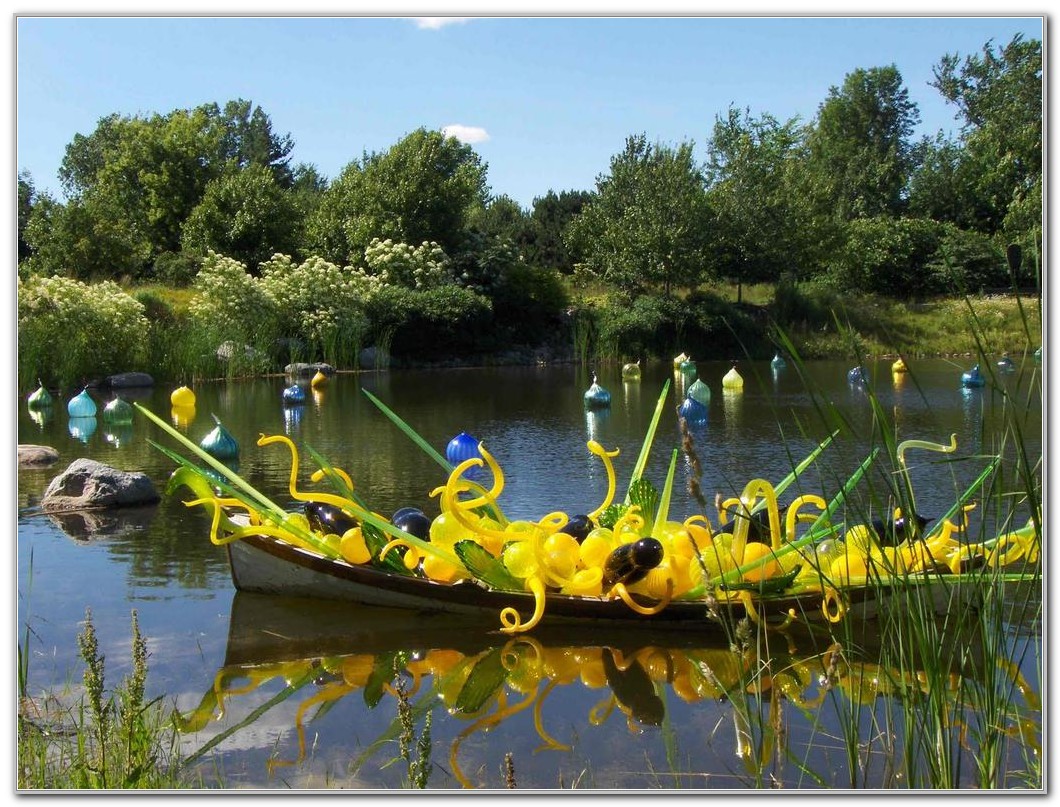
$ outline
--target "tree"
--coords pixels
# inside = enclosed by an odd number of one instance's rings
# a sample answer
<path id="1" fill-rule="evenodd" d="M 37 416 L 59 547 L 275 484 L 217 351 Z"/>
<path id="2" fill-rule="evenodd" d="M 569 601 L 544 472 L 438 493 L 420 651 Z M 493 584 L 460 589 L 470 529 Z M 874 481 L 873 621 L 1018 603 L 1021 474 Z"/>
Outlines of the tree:
<path id="1" fill-rule="evenodd" d="M 958 167 L 962 179 L 976 199 L 974 226 L 990 234 L 1005 229 L 1015 236 L 1041 227 L 1042 173 L 1042 121 L 1043 99 L 1041 41 L 1016 36 L 999 51 L 988 41 L 980 55 L 968 56 L 962 63 L 956 54 L 946 55 L 934 69 L 934 85 L 948 102 L 955 104 L 964 120 L 961 135 L 963 155 Z"/>
<path id="2" fill-rule="evenodd" d="M 471 147 L 438 132 L 420 128 L 408 135 L 384 153 L 364 154 L 361 160 L 350 163 L 325 193 L 310 228 L 309 238 L 312 248 L 329 260 L 339 263 L 359 264 L 368 245 L 376 238 L 411 244 L 435 241 L 451 256 L 461 248 L 472 210 L 485 206 L 487 200 L 486 169 Z"/>
<path id="3" fill-rule="evenodd" d="M 841 88 L 832 87 L 827 98 L 821 105 L 808 141 L 810 167 L 814 174 L 816 195 L 820 210 L 845 221 L 857 218 L 901 214 L 905 208 L 907 184 L 912 169 L 914 154 L 910 138 L 920 119 L 916 104 L 910 101 L 898 69 L 893 66 L 856 70 L 847 75 Z"/>
<path id="4" fill-rule="evenodd" d="M 202 199 L 208 185 L 231 170 L 257 165 L 268 168 L 282 185 L 291 181 L 286 159 L 292 146 L 289 136 L 276 137 L 267 116 L 258 107 L 252 110 L 249 101 L 229 101 L 223 113 L 216 103 L 144 117 L 108 116 L 100 120 L 95 131 L 88 136 L 78 134 L 68 146 L 59 173 L 66 196 L 80 204 L 82 213 L 89 214 L 98 211 L 115 218 L 116 222 L 101 222 L 99 226 L 119 226 L 137 239 L 145 239 L 150 246 L 149 260 L 162 253 L 179 251 L 184 222 Z"/>
<path id="5" fill-rule="evenodd" d="M 798 183 L 805 159 L 805 131 L 795 117 L 782 124 L 767 113 L 754 119 L 747 110 L 742 114 L 731 107 L 725 117 L 718 116 L 708 148 L 708 200 L 715 217 L 715 266 L 719 274 L 737 283 L 739 301 L 743 283 L 777 281 L 785 271 L 796 277 L 805 276 L 813 265 L 821 239 L 807 208 L 805 195 L 799 191 Z"/>
<path id="6" fill-rule="evenodd" d="M 271 119 L 261 108 L 244 99 L 228 101 L 223 112 L 219 114 L 219 122 L 224 132 L 222 143 L 222 158 L 227 161 L 234 161 L 240 169 L 253 165 L 265 167 L 272 172 L 278 186 L 285 189 L 292 187 L 294 183 L 294 174 L 289 166 L 290 156 L 294 143 L 289 133 L 281 136 L 273 134 Z"/>
<path id="7" fill-rule="evenodd" d="M 17 262 L 20 264 L 32 254 L 32 249 L 25 240 L 25 233 L 37 196 L 36 190 L 31 175 L 25 171 L 20 171 L 17 177 Z"/>
<path id="8" fill-rule="evenodd" d="M 558 194 L 551 190 L 543 197 L 534 198 L 531 216 L 531 234 L 525 247 L 527 261 L 540 267 L 553 269 L 567 275 L 573 272 L 575 263 L 582 259 L 581 255 L 570 251 L 564 241 L 563 234 L 572 219 L 579 214 L 594 197 L 593 193 L 588 191 L 564 191 Z"/>
<path id="9" fill-rule="evenodd" d="M 282 188 L 269 167 L 253 163 L 241 169 L 233 169 L 207 186 L 201 202 L 194 208 L 183 225 L 182 246 L 185 252 L 204 258 L 210 250 L 255 268 L 276 253 L 290 254 L 294 249 L 299 229 L 298 210 L 292 196 Z"/>
<path id="10" fill-rule="evenodd" d="M 702 280 L 708 260 L 708 235 L 711 227 L 702 173 L 692 160 L 692 143 L 684 143 L 675 148 L 649 144 L 643 134 L 627 138 L 624 150 L 611 159 L 610 174 L 598 176 L 596 197 L 571 222 L 565 241 L 569 249 L 583 253 L 588 268 L 624 293 L 632 295 L 652 285 L 661 285 L 667 294 L 677 287 L 693 287 Z"/>

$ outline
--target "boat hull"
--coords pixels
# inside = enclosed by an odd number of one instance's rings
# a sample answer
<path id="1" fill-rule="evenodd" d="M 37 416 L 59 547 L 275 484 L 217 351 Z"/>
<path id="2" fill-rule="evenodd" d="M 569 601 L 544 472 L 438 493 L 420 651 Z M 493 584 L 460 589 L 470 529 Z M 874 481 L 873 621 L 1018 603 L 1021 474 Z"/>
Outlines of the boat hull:
<path id="1" fill-rule="evenodd" d="M 526 620 L 536 607 L 532 593 L 490 590 L 471 580 L 448 584 L 417 577 L 391 574 L 376 568 L 328 559 L 266 536 L 248 536 L 227 545 L 233 583 L 237 591 L 338 601 L 432 613 L 446 613 L 481 619 L 487 625 L 498 626 L 500 610 L 512 607 Z M 552 624 L 570 622 L 586 625 L 596 624 L 701 629 L 716 628 L 723 619 L 739 619 L 747 614 L 743 604 L 736 600 L 716 604 L 710 609 L 705 601 L 673 601 L 657 614 L 641 615 L 620 600 L 548 594 L 543 621 Z M 794 596 L 755 600 L 756 616 L 783 618 L 792 612 L 802 621 L 824 620 L 821 593 L 809 592 Z M 864 619 L 876 617 L 881 609 L 902 606 L 896 587 L 867 586 L 843 591 L 848 613 Z M 969 583 L 962 586 L 959 575 L 946 582 L 929 586 L 935 610 L 941 613 L 968 606 L 968 595 L 977 589 Z M 656 604 L 649 599 L 637 598 L 645 606 Z"/>

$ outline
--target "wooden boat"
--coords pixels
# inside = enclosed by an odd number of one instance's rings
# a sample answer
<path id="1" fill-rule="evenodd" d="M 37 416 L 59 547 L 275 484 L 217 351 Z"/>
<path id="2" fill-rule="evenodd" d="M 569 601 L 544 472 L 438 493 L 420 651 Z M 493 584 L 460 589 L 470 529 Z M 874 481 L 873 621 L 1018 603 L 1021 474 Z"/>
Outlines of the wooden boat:
<path id="1" fill-rule="evenodd" d="M 533 613 L 535 602 L 532 593 L 492 590 L 470 579 L 450 584 L 419 577 L 396 575 L 370 565 L 356 565 L 327 558 L 268 536 L 250 535 L 226 545 L 234 585 L 237 591 L 348 602 L 431 613 L 462 615 L 496 628 L 500 610 L 509 606 L 522 614 Z M 547 593 L 543 623 L 676 628 L 706 630 L 717 629 L 724 617 L 737 620 L 748 614 L 744 602 L 738 598 L 710 605 L 702 600 L 674 600 L 658 613 L 645 615 L 634 612 L 621 600 Z M 877 617 L 881 608 L 899 604 L 912 588 L 930 596 L 936 613 L 946 613 L 955 607 L 967 605 L 981 591 L 982 577 L 971 574 L 903 578 L 900 585 L 876 584 L 843 589 L 848 612 L 862 618 Z M 797 594 L 751 595 L 756 618 L 786 619 L 792 611 L 800 621 L 824 620 L 820 590 Z M 647 607 L 655 603 L 645 598 L 635 598 Z"/>

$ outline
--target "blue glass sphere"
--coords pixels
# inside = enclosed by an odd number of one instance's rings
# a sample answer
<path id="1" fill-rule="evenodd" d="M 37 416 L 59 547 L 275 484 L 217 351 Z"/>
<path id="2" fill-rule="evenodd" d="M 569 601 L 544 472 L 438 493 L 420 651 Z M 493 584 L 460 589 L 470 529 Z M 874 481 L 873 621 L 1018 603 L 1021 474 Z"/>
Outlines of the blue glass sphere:
<path id="1" fill-rule="evenodd" d="M 305 402 L 306 396 L 305 390 L 297 384 L 293 384 L 283 390 L 283 399 L 286 404 L 301 404 Z"/>
<path id="2" fill-rule="evenodd" d="M 694 398 L 688 396 L 678 408 L 678 415 L 691 425 L 702 425 L 707 422 L 708 410 L 706 406 Z"/>
<path id="3" fill-rule="evenodd" d="M 451 464 L 455 466 L 471 458 L 482 458 L 478 448 L 478 440 L 466 432 L 462 432 L 450 440 L 446 448 L 446 458 Z"/>
<path id="4" fill-rule="evenodd" d="M 972 369 L 962 374 L 961 379 L 963 387 L 981 387 L 985 385 L 985 380 L 980 372 L 979 365 L 975 365 Z"/>

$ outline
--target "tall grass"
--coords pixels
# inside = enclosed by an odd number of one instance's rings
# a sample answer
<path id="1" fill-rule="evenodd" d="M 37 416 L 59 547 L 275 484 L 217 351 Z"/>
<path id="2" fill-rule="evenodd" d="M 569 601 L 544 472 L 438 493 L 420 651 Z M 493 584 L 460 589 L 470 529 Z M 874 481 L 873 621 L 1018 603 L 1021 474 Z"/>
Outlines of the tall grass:
<path id="1" fill-rule="evenodd" d="M 90 610 L 86 610 L 85 622 L 77 643 L 85 666 L 80 696 L 61 698 L 50 692 L 39 698 L 30 697 L 28 690 L 28 660 L 28 626 L 26 647 L 19 646 L 20 669 L 19 682 L 21 698 L 18 715 L 17 762 L 17 785 L 20 790 L 172 789 L 197 786 L 182 774 L 177 736 L 160 699 L 146 700 L 147 644 L 139 629 L 136 612 L 132 611 L 132 672 L 114 689 L 108 692 L 105 687 L 105 659 L 100 650 Z"/>

